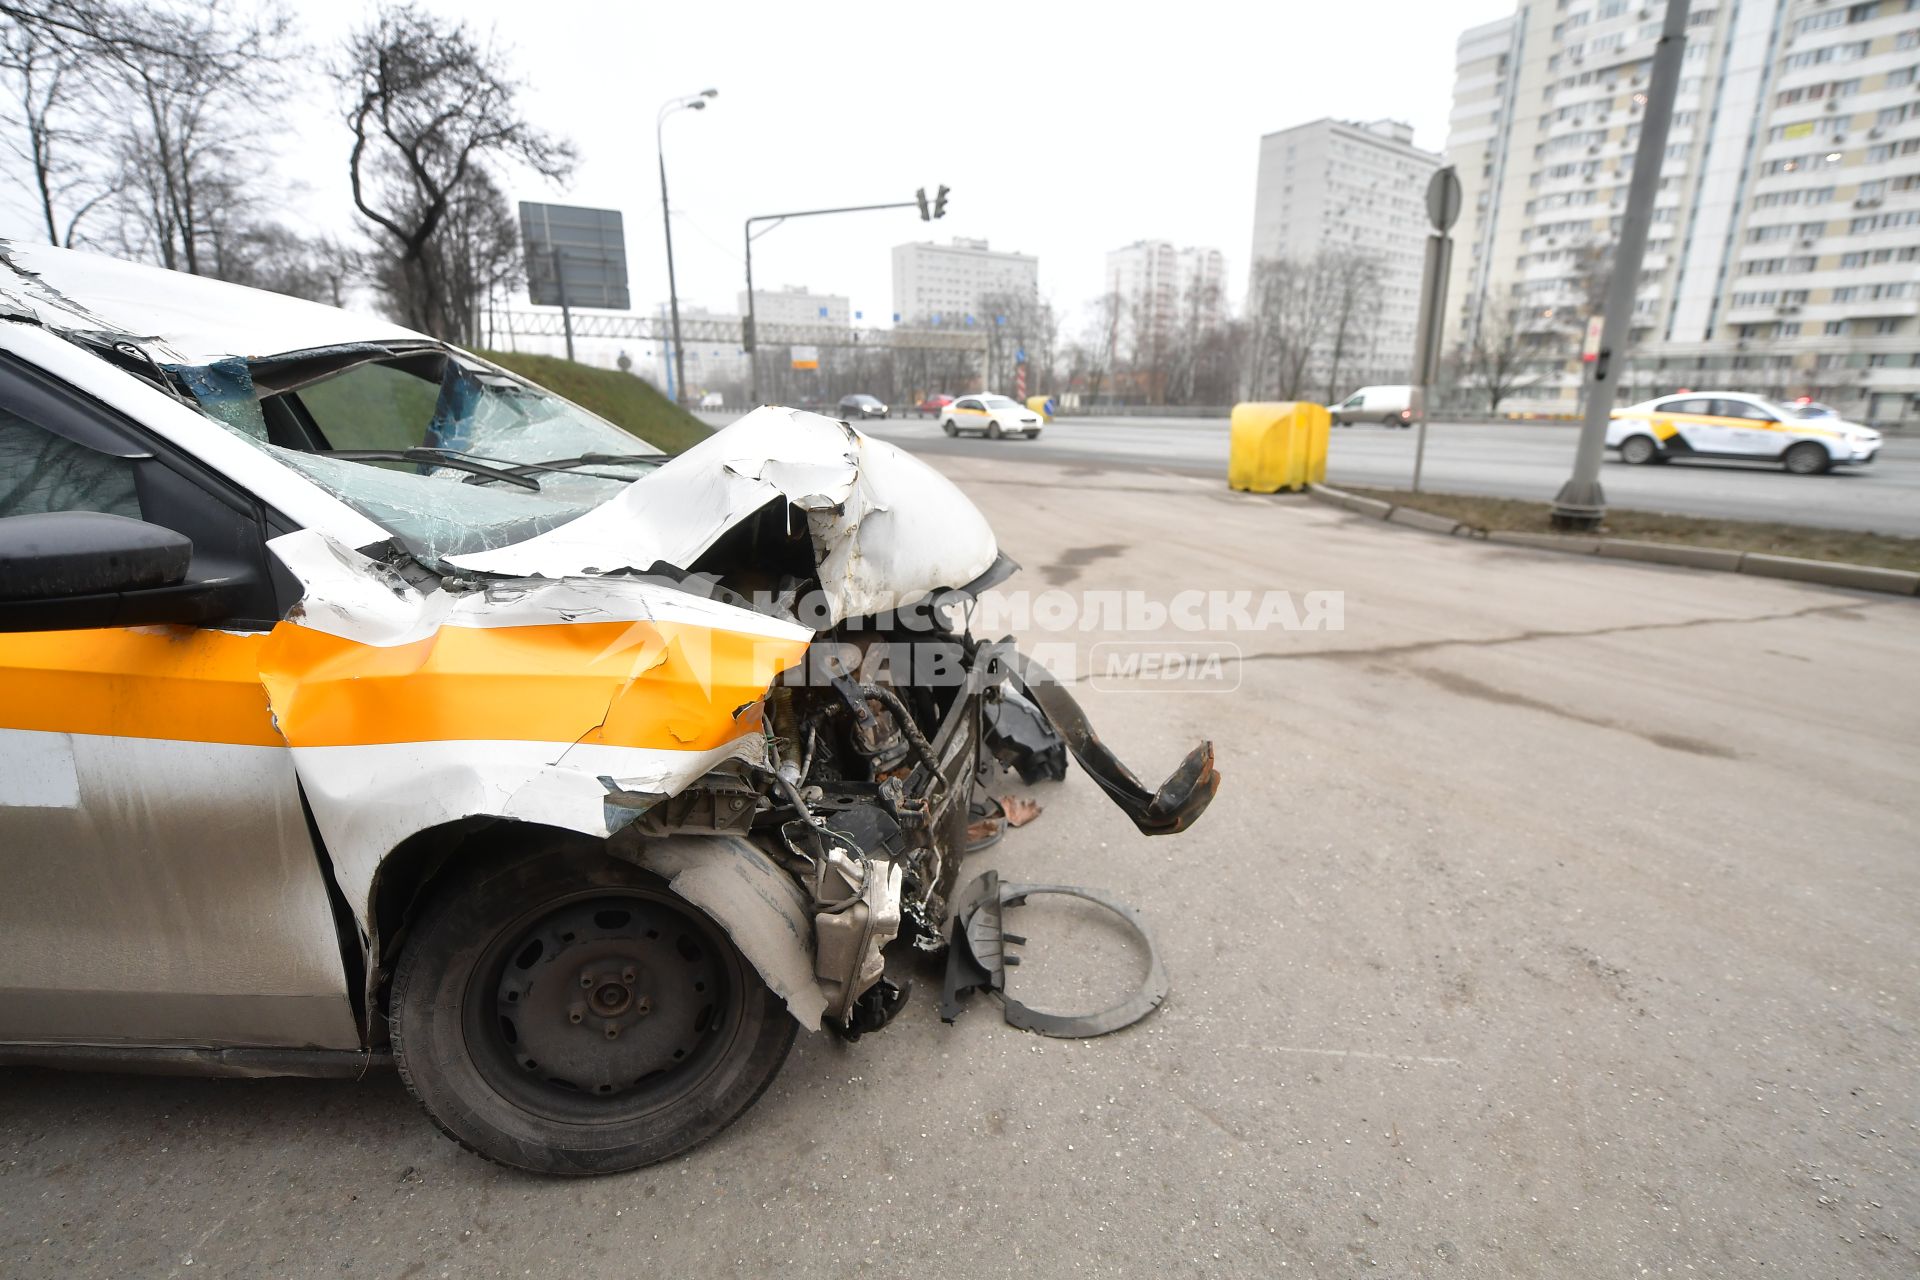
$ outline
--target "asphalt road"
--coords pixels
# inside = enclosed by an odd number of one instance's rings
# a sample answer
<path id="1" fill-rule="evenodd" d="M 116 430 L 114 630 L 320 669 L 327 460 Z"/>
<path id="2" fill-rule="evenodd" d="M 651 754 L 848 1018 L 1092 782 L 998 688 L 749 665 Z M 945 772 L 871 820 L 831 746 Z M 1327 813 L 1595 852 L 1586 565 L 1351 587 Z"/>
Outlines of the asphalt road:
<path id="1" fill-rule="evenodd" d="M 804 1035 L 775 1085 L 736 1126 L 686 1157 L 631 1175 L 585 1181 L 544 1180 L 488 1166 L 437 1135 L 389 1073 L 357 1083 L 187 1080 L 0 1072 L 0 1274 L 12 1277 L 867 1276 L 1882 1276 L 1920 1275 L 1920 859 L 1912 780 L 1920 774 L 1920 604 L 1785 582 L 1555 555 L 1392 528 L 1299 499 L 1230 494 L 1218 481 L 1087 465 L 1006 467 L 989 450 L 941 462 L 980 504 L 1025 570 L 1008 588 L 1344 592 L 1341 630 L 1225 633 L 1240 652 L 1211 691 L 1126 679 L 1085 681 L 1088 713 L 1119 755 L 1156 781 L 1201 736 L 1215 741 L 1225 782 L 1210 812 L 1185 836 L 1143 840 L 1082 774 L 1032 791 L 1047 812 L 972 862 L 1018 879 L 1098 885 L 1137 905 L 1156 931 L 1174 983 L 1170 1001 L 1141 1025 L 1095 1041 L 1053 1042 L 1010 1029 L 979 1002 L 950 1029 L 936 1020 L 929 971 L 897 1024 L 852 1046 Z M 1033 943 L 1017 981 L 1093 996 L 1125 985 L 1127 954 L 1080 916 L 1019 917 Z M 1186 643 L 1193 634 L 1093 632 L 1068 641 Z"/>
<path id="2" fill-rule="evenodd" d="M 1774 467 L 1739 463 L 1680 462 L 1661 467 L 1628 467 L 1610 458 L 1601 475 L 1608 498 L 1615 505 L 1664 513 L 1782 521 L 1920 537 L 1920 439 L 1890 435 L 1879 458 L 1868 467 L 1843 469 L 1818 477 L 1793 477 Z M 1107 467 L 1156 468 L 1218 476 L 1225 473 L 1229 432 L 1225 420 L 1160 418 L 1067 418 L 1055 421 L 1037 441 L 944 438 L 932 421 L 909 418 L 867 422 L 863 429 L 923 454 L 938 456 L 1000 456 Z M 1543 500 L 1551 499 L 1570 472 L 1577 428 L 1572 424 L 1506 423 L 1444 423 L 1431 425 L 1423 471 L 1424 486 L 1436 491 Z M 1413 472 L 1414 432 L 1371 425 L 1335 429 L 1329 451 L 1328 483 L 1406 488 Z M 725 415 L 702 415 L 718 426 L 733 419 Z"/>

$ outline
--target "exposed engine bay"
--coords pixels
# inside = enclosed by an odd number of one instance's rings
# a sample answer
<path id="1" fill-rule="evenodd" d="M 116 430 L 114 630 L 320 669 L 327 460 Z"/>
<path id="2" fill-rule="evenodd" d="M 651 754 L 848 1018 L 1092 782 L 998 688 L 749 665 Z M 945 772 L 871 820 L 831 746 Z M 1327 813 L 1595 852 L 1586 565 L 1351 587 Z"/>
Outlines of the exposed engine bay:
<path id="1" fill-rule="evenodd" d="M 1202 814 L 1219 785 L 1210 744 L 1200 744 L 1156 791 L 1149 791 L 1100 742 L 1069 692 L 1007 642 L 988 643 L 950 627 L 953 616 L 964 619 L 969 593 L 955 590 L 882 619 L 854 619 L 824 633 L 767 697 L 764 763 L 731 765 L 672 797 L 610 796 L 609 805 L 633 804 L 632 837 L 707 832 L 747 837 L 793 877 L 805 892 L 814 936 L 815 976 L 827 995 L 826 1021 L 849 1039 L 881 1028 L 903 1007 L 908 990 L 887 978 L 883 951 L 897 941 L 922 952 L 943 953 L 968 837 L 1001 770 L 1015 771 L 1026 782 L 1064 779 L 1069 751 L 1146 835 L 1183 831 Z M 993 576 L 997 580 L 1015 569 L 1003 556 Z"/>

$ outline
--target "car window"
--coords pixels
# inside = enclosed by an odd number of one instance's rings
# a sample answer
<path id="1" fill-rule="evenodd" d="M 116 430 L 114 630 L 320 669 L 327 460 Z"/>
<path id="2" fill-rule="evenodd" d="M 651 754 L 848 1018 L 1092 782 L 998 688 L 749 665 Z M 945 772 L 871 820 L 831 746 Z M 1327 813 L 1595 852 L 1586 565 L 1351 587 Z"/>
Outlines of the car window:
<path id="1" fill-rule="evenodd" d="M 988 396 L 982 398 L 984 406 L 991 408 L 1015 407 L 1015 402 L 1006 396 Z"/>
<path id="2" fill-rule="evenodd" d="M 135 460 L 102 454 L 53 433 L 6 408 L 0 406 L 0 517 L 70 511 L 101 512 L 137 518 L 143 516 L 135 485 Z"/>
<path id="3" fill-rule="evenodd" d="M 427 448 L 503 468 L 521 464 L 564 464 L 588 455 L 650 455 L 637 461 L 598 462 L 560 471 L 532 470 L 526 475 L 538 488 L 467 482 L 472 473 L 419 461 L 355 460 L 271 444 L 261 446 L 398 537 L 410 552 L 430 566 L 456 555 L 510 544 L 562 525 L 600 504 L 656 465 L 653 446 L 559 397 L 488 366 L 456 359 L 444 360 L 439 378 L 427 376 L 434 364 L 403 360 L 361 363 L 271 397 L 297 404 L 319 428 L 330 450 Z"/>
<path id="4" fill-rule="evenodd" d="M 1775 421 L 1774 415 L 1766 409 L 1743 400 L 1724 399 L 1716 401 L 1716 415 L 1723 417 L 1767 421 Z"/>
<path id="5" fill-rule="evenodd" d="M 1713 400 L 1704 398 L 1686 398 L 1667 401 L 1658 406 L 1658 411 L 1664 413 L 1712 416 L 1715 412 Z"/>
<path id="6" fill-rule="evenodd" d="M 980 409 L 981 405 L 978 401 L 971 399 L 962 399 L 956 403 L 956 408 L 974 410 Z"/>
<path id="7" fill-rule="evenodd" d="M 1364 396 L 1360 394 L 1355 394 L 1340 407 L 1347 408 L 1362 407 L 1364 404 Z"/>
<path id="8" fill-rule="evenodd" d="M 396 449 L 422 446 L 439 396 L 439 385 L 383 363 L 366 363 L 301 389 L 298 397 L 334 449 Z"/>

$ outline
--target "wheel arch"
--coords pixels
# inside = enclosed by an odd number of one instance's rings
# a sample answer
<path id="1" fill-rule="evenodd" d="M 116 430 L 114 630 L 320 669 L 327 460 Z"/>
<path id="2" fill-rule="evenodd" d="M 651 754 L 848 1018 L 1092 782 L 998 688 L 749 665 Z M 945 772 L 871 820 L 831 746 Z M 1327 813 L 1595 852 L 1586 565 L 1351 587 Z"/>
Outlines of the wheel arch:
<path id="1" fill-rule="evenodd" d="M 556 840 L 591 848 L 659 875 L 672 891 L 712 918 L 729 936 L 768 987 L 780 996 L 797 1022 L 809 1031 L 819 1029 L 827 1001 L 814 974 L 813 930 L 805 899 L 794 879 L 751 843 L 741 838 L 683 833 L 653 838 L 622 836 L 603 840 L 561 827 L 513 819 L 469 816 L 413 833 L 387 854 L 376 869 L 366 904 L 368 930 L 366 988 L 370 1044 L 377 1049 L 386 1048 L 389 984 L 412 925 L 435 895 L 466 867 L 484 858 L 501 857 L 516 843 L 550 849 Z"/>

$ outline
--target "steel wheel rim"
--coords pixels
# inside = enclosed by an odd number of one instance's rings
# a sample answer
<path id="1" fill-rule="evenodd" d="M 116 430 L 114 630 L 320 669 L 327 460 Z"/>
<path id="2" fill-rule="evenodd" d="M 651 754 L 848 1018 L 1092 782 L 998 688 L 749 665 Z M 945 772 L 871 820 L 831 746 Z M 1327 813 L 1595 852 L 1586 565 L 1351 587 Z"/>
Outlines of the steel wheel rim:
<path id="1" fill-rule="evenodd" d="M 668 892 L 634 888 L 589 890 L 530 909 L 498 932 L 474 968 L 461 1004 L 463 1028 L 471 1057 L 488 1084 L 505 1099 L 536 1117 L 562 1123 L 604 1125 L 636 1120 L 671 1106 L 696 1089 L 719 1068 L 743 1030 L 746 977 L 737 954 L 711 923 Z"/>

